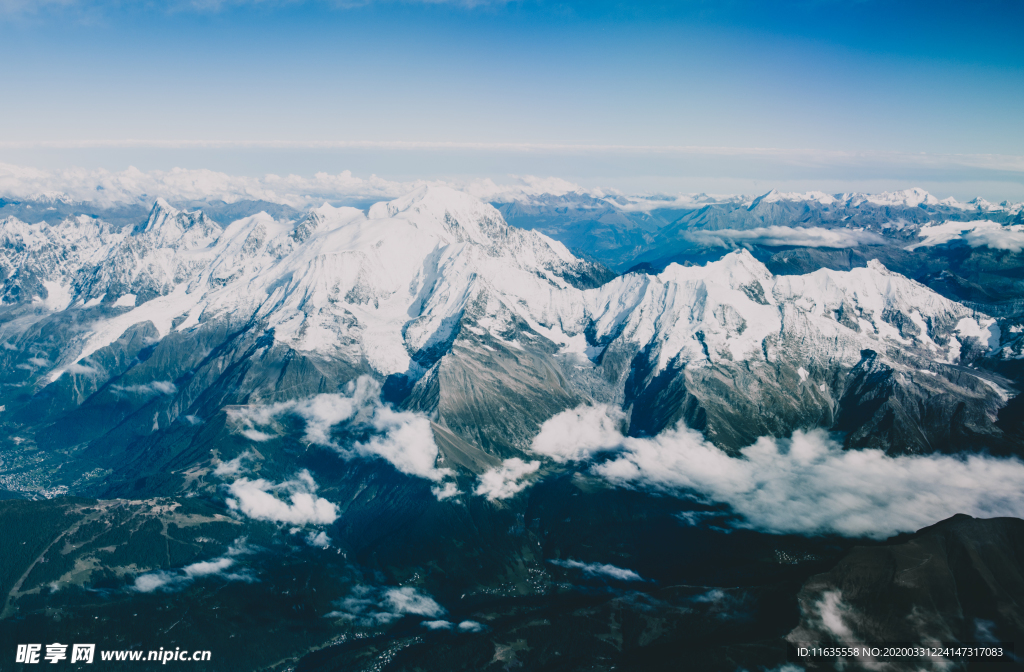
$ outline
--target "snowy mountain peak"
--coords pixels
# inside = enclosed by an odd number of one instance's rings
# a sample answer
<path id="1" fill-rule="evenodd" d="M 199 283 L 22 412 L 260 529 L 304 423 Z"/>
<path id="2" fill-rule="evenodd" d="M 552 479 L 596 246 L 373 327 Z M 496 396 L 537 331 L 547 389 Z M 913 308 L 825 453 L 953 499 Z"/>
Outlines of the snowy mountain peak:
<path id="1" fill-rule="evenodd" d="M 758 204 L 765 203 L 788 202 L 816 202 L 822 205 L 830 205 L 836 202 L 836 198 L 830 195 L 820 191 L 811 191 L 804 193 L 790 192 L 784 193 L 772 188 L 772 190 L 754 200 L 751 204 L 750 209 L 754 209 Z"/>
<path id="2" fill-rule="evenodd" d="M 763 203 L 771 203 L 780 200 L 780 193 L 775 189 L 773 189 L 768 192 L 754 199 L 748 207 L 749 210 L 753 210 Z"/>
<path id="3" fill-rule="evenodd" d="M 875 205 L 886 206 L 901 205 L 910 207 L 914 207 L 922 205 L 935 205 L 939 203 L 939 199 L 922 189 L 918 188 L 913 188 L 904 190 L 892 192 L 884 192 L 880 194 L 872 195 L 861 195 L 862 200 Z"/>
<path id="4" fill-rule="evenodd" d="M 879 259 L 871 259 L 867 261 L 866 268 L 875 273 L 880 275 L 899 278 L 903 281 L 914 282 L 899 273 L 889 270 Z"/>
<path id="5" fill-rule="evenodd" d="M 416 227 L 445 239 L 459 242 L 470 241 L 478 244 L 489 245 L 493 235 L 502 232 L 508 228 L 500 214 L 495 208 L 465 193 L 444 186 L 428 185 L 420 188 L 400 198 L 388 202 L 373 204 L 368 213 L 369 219 L 395 218 L 410 222 Z"/>
<path id="6" fill-rule="evenodd" d="M 680 282 L 709 281 L 736 289 L 751 287 L 755 284 L 768 285 L 772 277 L 768 268 L 745 249 L 739 249 L 728 254 L 717 261 L 710 262 L 702 266 L 681 266 L 673 263 L 658 277 L 664 281 Z"/>
<path id="7" fill-rule="evenodd" d="M 160 247 L 188 248 L 203 247 L 213 242 L 221 231 L 220 226 L 211 220 L 200 210 L 185 212 L 172 207 L 165 199 L 157 198 L 146 221 L 137 226 L 131 234 L 135 237 L 140 238 Z"/>
<path id="8" fill-rule="evenodd" d="M 178 210 L 174 208 L 162 197 L 158 197 L 154 202 L 152 210 L 154 211 L 158 210 L 162 210 L 167 212 L 171 214 L 177 214 Z"/>

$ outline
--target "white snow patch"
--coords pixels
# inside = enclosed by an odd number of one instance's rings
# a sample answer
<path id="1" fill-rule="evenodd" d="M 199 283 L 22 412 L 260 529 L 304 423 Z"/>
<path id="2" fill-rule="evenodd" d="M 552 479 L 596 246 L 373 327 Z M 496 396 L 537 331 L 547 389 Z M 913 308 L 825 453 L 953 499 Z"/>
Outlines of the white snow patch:
<path id="1" fill-rule="evenodd" d="M 999 345 L 1001 334 L 1000 330 L 994 318 L 982 317 L 980 320 L 975 318 L 963 318 L 957 323 L 956 330 L 959 335 L 963 338 L 975 338 L 989 347 L 990 351 L 997 349 Z"/>
<path id="2" fill-rule="evenodd" d="M 47 298 L 42 302 L 47 309 L 53 311 L 60 311 L 64 310 L 71 305 L 73 298 L 70 291 L 70 287 L 51 280 L 44 280 L 42 283 L 47 292 Z"/>
<path id="3" fill-rule="evenodd" d="M 137 295 L 128 293 L 121 296 L 111 305 L 114 307 L 135 307 L 136 305 Z"/>

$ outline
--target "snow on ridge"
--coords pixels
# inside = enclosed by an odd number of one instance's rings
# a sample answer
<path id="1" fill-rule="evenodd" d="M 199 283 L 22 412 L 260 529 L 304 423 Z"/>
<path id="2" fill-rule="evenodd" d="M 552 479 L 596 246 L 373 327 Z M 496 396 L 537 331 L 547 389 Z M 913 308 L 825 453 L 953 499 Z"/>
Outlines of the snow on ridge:
<path id="1" fill-rule="evenodd" d="M 633 343 L 639 351 L 650 349 L 658 355 L 654 375 L 674 362 L 694 366 L 741 361 L 773 361 L 782 355 L 775 344 L 779 338 L 796 338 L 803 348 L 817 348 L 819 357 L 854 367 L 865 349 L 885 351 L 889 346 L 919 351 L 938 361 L 958 362 L 964 338 L 976 338 L 991 350 L 999 344 L 999 332 L 994 320 L 939 295 L 927 287 L 885 268 L 878 260 L 851 271 L 819 270 L 805 275 L 775 276 L 746 250 L 738 250 L 703 266 L 670 265 L 660 275 L 627 274 L 598 289 L 583 292 L 597 341 L 619 334 L 618 338 Z M 913 326 L 893 320 L 893 314 L 903 314 Z"/>
<path id="2" fill-rule="evenodd" d="M 586 267 L 563 246 L 541 234 L 509 227 L 494 207 L 448 186 L 422 185 L 403 196 L 373 205 L 368 212 L 322 204 L 289 223 L 261 213 L 219 227 L 199 212 L 183 213 L 157 201 L 147 222 L 129 234 L 108 235 L 100 255 L 94 249 L 67 271 L 45 302 L 50 311 L 105 302 L 119 311 L 93 323 L 80 351 L 49 374 L 51 378 L 116 339 L 131 325 L 150 320 L 162 337 L 174 330 L 192 329 L 209 319 L 244 321 L 256 317 L 274 329 L 274 339 L 297 350 L 329 357 L 356 357 L 384 375 L 409 371 L 415 352 L 450 338 L 463 315 L 475 311 L 477 327 L 499 338 L 513 324 L 524 324 L 568 353 L 595 356 L 588 329 L 596 339 L 621 338 L 642 348 L 655 344 L 661 368 L 677 357 L 696 362 L 771 358 L 764 344 L 785 329 L 806 329 L 850 345 L 842 351 L 852 357 L 878 339 L 907 347 L 949 349 L 941 357 L 954 362 L 961 347 L 927 325 L 952 325 L 969 318 L 961 337 L 991 332 L 987 319 L 876 263 L 846 272 L 822 270 L 802 276 L 776 276 L 744 249 L 702 266 L 671 265 L 658 275 L 629 274 L 596 289 L 582 290 L 566 281 Z M 925 328 L 916 332 L 886 322 L 893 309 Z M 0 227 L 0 233 L 50 231 L 48 225 L 23 225 L 14 221 Z M 81 226 L 98 226 L 89 218 Z"/>
<path id="3" fill-rule="evenodd" d="M 768 192 L 744 204 L 749 208 L 753 208 L 758 204 L 764 203 L 767 204 L 781 202 L 814 202 L 824 205 L 831 205 L 839 201 L 833 196 L 820 191 L 810 191 L 805 193 L 789 192 L 780 192 L 775 189 L 773 189 Z"/>
<path id="4" fill-rule="evenodd" d="M 906 206 L 933 205 L 940 203 L 938 199 L 923 189 L 917 188 L 913 188 L 895 192 L 885 192 L 875 195 L 863 195 L 864 200 L 875 205 L 902 205 Z"/>
<path id="5" fill-rule="evenodd" d="M 205 319 L 258 315 L 274 328 L 275 337 L 297 349 L 331 355 L 357 348 L 379 372 L 402 372 L 410 367 L 410 352 L 431 343 L 471 301 L 489 294 L 501 302 L 519 305 L 542 303 L 551 292 L 572 287 L 563 277 L 575 277 L 588 267 L 559 243 L 540 234 L 509 227 L 493 206 L 448 187 L 427 185 L 395 200 L 376 204 L 368 211 L 322 204 L 291 223 L 279 221 L 263 213 L 244 218 L 222 228 L 200 212 L 181 212 L 158 199 L 148 219 L 129 233 L 112 238 L 101 260 L 76 267 L 78 296 L 67 298 L 55 284 L 50 309 L 61 311 L 77 299 L 77 305 L 98 306 L 104 297 L 111 308 L 129 309 L 95 322 L 75 358 L 76 362 L 115 340 L 131 325 L 150 320 L 162 337 L 173 329 L 193 328 Z M 53 228 L 45 224 L 31 226 L 13 222 L 0 230 L 9 235 Z M 70 361 L 50 374 L 59 377 Z"/>

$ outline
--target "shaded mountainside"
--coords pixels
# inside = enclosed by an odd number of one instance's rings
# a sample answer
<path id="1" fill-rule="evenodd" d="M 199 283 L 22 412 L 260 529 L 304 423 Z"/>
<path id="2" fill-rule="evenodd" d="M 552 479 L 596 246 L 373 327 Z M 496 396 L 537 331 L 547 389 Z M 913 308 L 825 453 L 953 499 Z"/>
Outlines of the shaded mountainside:
<path id="1" fill-rule="evenodd" d="M 680 526 L 677 513 L 693 505 L 606 487 L 568 476 L 546 482 L 509 507 L 494 507 L 479 499 L 462 508 L 424 497 L 381 469 L 368 468 L 344 481 L 322 470 L 325 496 L 342 504 L 342 516 L 324 529 L 331 544 L 321 548 L 288 526 L 238 518 L 222 505 L 202 499 L 99 500 L 63 499 L 0 503 L 0 525 L 16 534 L 0 538 L 6 599 L 0 647 L 38 639 L 95 642 L 100 649 L 211 649 L 216 670 L 501 670 L 513 663 L 533 669 L 677 669 L 680 650 L 692 650 L 695 669 L 781 664 L 785 655 L 782 636 L 797 623 L 796 590 L 811 574 L 825 570 L 852 542 Z M 408 612 L 380 598 L 381 592 L 404 589 L 431 599 Z M 606 559 L 631 568 L 623 577 L 588 573 L 575 565 Z M 430 629 L 422 624 L 430 616 L 439 621 L 467 625 L 464 629 Z"/>
<path id="2" fill-rule="evenodd" d="M 1024 521 L 1012 518 L 977 519 L 960 514 L 911 535 L 902 535 L 882 545 L 855 548 L 831 571 L 811 578 L 800 591 L 801 624 L 786 637 L 792 642 L 817 642 L 821 645 L 863 643 L 906 642 L 977 643 L 1024 642 Z M 950 669 L 941 661 L 911 660 L 891 664 L 885 669 Z M 871 660 L 848 662 L 855 669 L 873 669 Z M 957 666 L 969 669 L 962 661 Z"/>

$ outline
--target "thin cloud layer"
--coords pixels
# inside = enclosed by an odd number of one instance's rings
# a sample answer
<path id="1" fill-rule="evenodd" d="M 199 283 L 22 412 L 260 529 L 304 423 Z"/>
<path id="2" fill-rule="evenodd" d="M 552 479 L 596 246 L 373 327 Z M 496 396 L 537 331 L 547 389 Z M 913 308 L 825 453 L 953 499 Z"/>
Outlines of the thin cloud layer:
<path id="1" fill-rule="evenodd" d="M 834 534 L 880 538 L 916 530 L 961 512 L 977 517 L 1024 516 L 1024 463 L 1017 459 L 998 459 L 979 455 L 963 456 L 936 455 L 891 457 L 878 450 L 845 450 L 824 431 L 796 432 L 790 440 L 763 437 L 734 458 L 707 441 L 699 433 L 682 426 L 652 438 L 625 437 L 611 432 L 593 441 L 594 449 L 579 445 L 572 450 L 578 455 L 597 454 L 617 442 L 616 456 L 591 467 L 591 471 L 610 482 L 623 487 L 697 496 L 710 501 L 728 503 L 739 518 L 733 525 L 776 533 Z M 591 431 L 577 412 L 570 410 L 557 419 L 561 431 L 571 435 L 574 424 L 579 432 Z"/>
<path id="2" fill-rule="evenodd" d="M 416 588 L 409 586 L 397 588 L 380 588 L 363 585 L 356 587 L 348 597 L 336 604 L 337 609 L 326 614 L 324 618 L 335 618 L 347 620 L 364 627 L 377 627 L 391 624 L 407 615 L 412 615 L 430 618 L 435 623 L 448 623 L 436 620 L 448 612 L 431 597 L 419 592 Z"/>
<path id="3" fill-rule="evenodd" d="M 487 630 L 486 626 L 476 621 L 468 620 L 460 622 L 456 624 L 446 620 L 431 620 L 421 622 L 421 626 L 429 630 L 436 631 L 442 630 L 453 631 L 464 633 L 479 633 Z"/>
<path id="4" fill-rule="evenodd" d="M 734 247 L 744 244 L 771 246 L 820 247 L 839 248 L 884 244 L 884 238 L 870 232 L 845 229 L 830 229 L 818 227 L 803 228 L 779 226 L 770 226 L 744 230 L 732 229 L 725 229 L 710 231 L 689 231 L 684 236 L 692 242 L 709 247 Z"/>
<path id="5" fill-rule="evenodd" d="M 343 202 L 393 199 L 426 185 L 440 185 L 453 187 L 486 201 L 509 201 L 542 194 L 560 195 L 583 190 L 580 186 L 562 179 L 530 176 L 513 176 L 511 184 L 498 184 L 489 178 L 460 181 L 420 180 L 405 182 L 387 180 L 373 175 L 362 179 L 347 171 L 336 174 L 321 172 L 309 177 L 270 174 L 259 177 L 237 176 L 205 169 L 175 169 L 167 171 L 142 171 L 133 167 L 117 172 L 100 169 L 72 168 L 52 171 L 0 163 L 0 196 L 12 199 L 37 199 L 91 203 L 102 207 L 128 203 L 150 204 L 156 194 L 172 202 L 207 201 L 221 200 L 229 203 L 247 200 L 259 200 L 301 208 L 321 204 L 325 201 Z"/>
<path id="6" fill-rule="evenodd" d="M 956 242 L 963 242 L 974 248 L 983 247 L 1020 253 L 1024 247 L 1024 225 L 1005 225 L 989 220 L 965 221 L 950 221 L 921 228 L 918 234 L 920 240 L 906 247 L 910 251 L 923 247 L 931 247 Z"/>
<path id="7" fill-rule="evenodd" d="M 242 540 L 232 545 L 224 555 L 213 560 L 194 563 L 177 570 L 160 570 L 138 575 L 132 587 L 135 592 L 150 593 L 155 591 L 172 592 L 183 589 L 199 578 L 217 576 L 225 580 L 251 582 L 256 579 L 247 571 L 227 571 L 236 565 L 238 557 L 250 552 Z"/>
<path id="8" fill-rule="evenodd" d="M 127 6 L 119 0 L 0 0 L 0 17 L 16 17 L 59 12 L 79 11 L 89 16 L 102 16 L 106 13 L 121 11 Z M 145 3 L 140 6 L 147 9 L 155 7 L 169 14 L 185 12 L 203 14 L 215 13 L 234 8 L 253 6 L 264 8 L 277 8 L 309 3 L 305 0 L 169 0 L 158 4 Z M 408 2 L 429 5 L 446 5 L 468 9 L 507 4 L 512 0 L 402 0 Z M 374 4 L 381 4 L 389 0 L 334 0 L 325 5 L 340 10 L 362 7 Z"/>
<path id="9" fill-rule="evenodd" d="M 643 581 L 642 577 L 634 571 L 609 564 L 597 563 L 586 563 L 570 559 L 565 560 L 550 560 L 549 563 L 563 568 L 580 570 L 586 577 L 606 577 L 622 581 Z"/>
<path id="10" fill-rule="evenodd" d="M 245 471 L 248 463 L 255 460 L 256 456 L 252 451 L 246 450 L 231 460 L 227 461 L 221 461 L 214 469 L 213 474 L 220 477 L 235 476 Z"/>
<path id="11" fill-rule="evenodd" d="M 112 385 L 110 389 L 116 394 L 120 395 L 129 394 L 134 394 L 146 396 L 153 395 L 174 395 L 177 391 L 177 387 L 172 381 L 154 381 L 150 383 L 125 386 L 116 385 Z"/>
<path id="12" fill-rule="evenodd" d="M 971 231 L 963 237 L 971 247 L 988 247 L 992 249 L 1005 250 L 1019 254 L 1024 248 L 1024 226 L 1010 226 L 997 229 L 987 229 Z"/>
<path id="13" fill-rule="evenodd" d="M 232 496 L 227 500 L 228 506 L 239 511 L 250 518 L 297 525 L 317 524 L 324 525 L 332 523 L 338 518 L 337 506 L 331 502 L 316 495 L 317 486 L 313 478 L 307 470 L 302 470 L 291 480 L 276 484 L 263 479 L 250 480 L 244 477 L 233 482 L 228 488 Z"/>

